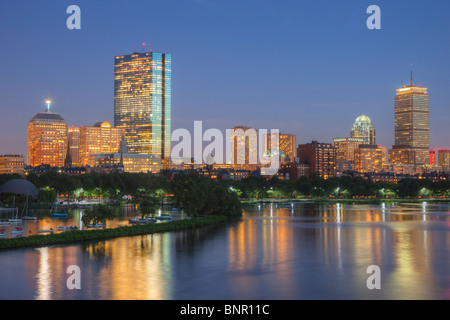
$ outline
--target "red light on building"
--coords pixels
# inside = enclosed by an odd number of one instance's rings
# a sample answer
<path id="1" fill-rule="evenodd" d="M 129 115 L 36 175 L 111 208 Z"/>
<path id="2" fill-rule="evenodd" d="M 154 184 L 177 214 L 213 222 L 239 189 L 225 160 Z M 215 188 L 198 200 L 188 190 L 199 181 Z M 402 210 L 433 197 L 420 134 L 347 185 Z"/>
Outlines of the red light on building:
<path id="1" fill-rule="evenodd" d="M 436 163 L 436 150 L 430 150 L 429 153 L 429 164 L 431 165 L 435 165 Z"/>

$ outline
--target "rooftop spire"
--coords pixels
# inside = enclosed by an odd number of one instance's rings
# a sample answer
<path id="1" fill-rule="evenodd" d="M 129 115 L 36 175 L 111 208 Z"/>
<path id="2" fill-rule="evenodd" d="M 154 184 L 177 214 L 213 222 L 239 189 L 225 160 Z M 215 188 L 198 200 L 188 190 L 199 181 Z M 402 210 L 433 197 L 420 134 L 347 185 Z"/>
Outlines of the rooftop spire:
<path id="1" fill-rule="evenodd" d="M 411 64 L 411 88 L 413 85 L 413 64 Z"/>
<path id="2" fill-rule="evenodd" d="M 46 112 L 51 112 L 51 100 L 47 99 L 46 102 Z"/>

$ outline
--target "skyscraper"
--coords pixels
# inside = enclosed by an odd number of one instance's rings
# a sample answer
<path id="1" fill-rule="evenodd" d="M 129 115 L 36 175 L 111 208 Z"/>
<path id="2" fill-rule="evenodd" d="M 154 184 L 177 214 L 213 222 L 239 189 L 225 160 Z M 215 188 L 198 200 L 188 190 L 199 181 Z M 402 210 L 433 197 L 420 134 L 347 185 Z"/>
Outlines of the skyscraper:
<path id="1" fill-rule="evenodd" d="M 395 144 L 389 153 L 389 163 L 424 165 L 429 163 L 429 96 L 426 88 L 414 85 L 411 77 L 411 82 L 410 86 L 404 86 L 398 90 L 395 99 Z"/>
<path id="2" fill-rule="evenodd" d="M 236 126 L 231 132 L 230 138 L 231 154 L 231 163 L 233 168 L 237 170 L 248 170 L 253 171 L 258 168 L 258 131 L 250 127 L 240 126 Z"/>
<path id="3" fill-rule="evenodd" d="M 170 54 L 151 52 L 145 52 L 115 57 L 115 92 L 114 101 L 115 105 L 114 122 L 115 126 L 123 129 L 130 153 L 141 154 L 151 154 L 169 160 L 171 152 L 171 75 L 172 71 Z"/>
<path id="4" fill-rule="evenodd" d="M 375 145 L 376 143 L 376 134 L 374 126 L 372 123 L 370 118 L 364 115 L 360 115 L 355 121 L 351 130 L 351 138 L 363 138 L 363 140 L 364 144 L 368 144 Z"/>
<path id="5" fill-rule="evenodd" d="M 38 113 L 30 122 L 28 126 L 27 153 L 27 162 L 29 166 L 49 165 L 55 167 L 63 167 L 66 159 L 68 138 L 67 132 L 68 130 L 65 120 L 57 113 L 51 112 L 51 101 L 48 100 L 45 112 Z"/>

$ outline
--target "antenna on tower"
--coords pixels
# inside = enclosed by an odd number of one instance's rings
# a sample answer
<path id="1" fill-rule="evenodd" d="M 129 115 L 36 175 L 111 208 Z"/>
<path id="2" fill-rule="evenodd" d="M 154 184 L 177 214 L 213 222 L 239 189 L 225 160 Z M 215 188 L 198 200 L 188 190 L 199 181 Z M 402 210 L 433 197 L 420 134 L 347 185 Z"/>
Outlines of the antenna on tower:
<path id="1" fill-rule="evenodd" d="M 143 48 L 143 53 L 145 53 L 145 48 L 146 44 L 144 43 L 142 44 Z"/>
<path id="2" fill-rule="evenodd" d="M 411 88 L 413 85 L 413 64 L 411 64 Z"/>
<path id="3" fill-rule="evenodd" d="M 151 54 L 151 44 L 149 44 L 149 51 Z"/>

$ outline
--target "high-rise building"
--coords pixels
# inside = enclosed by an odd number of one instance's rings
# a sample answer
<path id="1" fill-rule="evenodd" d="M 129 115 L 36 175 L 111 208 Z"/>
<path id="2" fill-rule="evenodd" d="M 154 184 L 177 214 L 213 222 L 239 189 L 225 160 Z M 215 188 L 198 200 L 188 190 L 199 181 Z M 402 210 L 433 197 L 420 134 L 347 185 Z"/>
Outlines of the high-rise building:
<path id="1" fill-rule="evenodd" d="M 376 144 L 376 134 L 374 125 L 372 123 L 371 119 L 365 115 L 360 115 L 355 121 L 351 130 L 351 138 L 362 138 L 365 145 L 366 144 L 372 144 L 372 145 Z"/>
<path id="2" fill-rule="evenodd" d="M 240 170 L 248 170 L 253 171 L 258 168 L 258 131 L 252 128 L 243 126 L 236 126 L 231 132 L 230 138 L 231 140 L 231 162 L 233 169 Z"/>
<path id="3" fill-rule="evenodd" d="M 73 127 L 73 126 L 68 128 L 68 137 L 70 154 L 72 162 L 72 166 L 75 167 L 81 166 L 79 159 L 79 140 L 80 128 L 78 127 Z"/>
<path id="4" fill-rule="evenodd" d="M 336 175 L 336 149 L 329 143 L 320 143 L 316 141 L 312 141 L 312 143 L 303 144 L 298 146 L 297 151 L 297 155 L 299 163 L 304 164 L 309 164 L 309 170 L 310 174 L 317 173 L 323 178 L 327 179 Z"/>
<path id="5" fill-rule="evenodd" d="M 168 161 L 171 153 L 171 87 L 172 67 L 170 54 L 151 52 L 145 52 L 115 57 L 115 91 L 114 102 L 115 106 L 114 117 L 114 126 L 124 129 L 125 138 L 128 144 L 130 154 L 149 154 L 157 156 Z"/>
<path id="6" fill-rule="evenodd" d="M 79 143 L 78 162 L 80 166 L 93 166 L 96 164 L 89 160 L 91 155 L 110 153 L 115 153 L 119 151 L 120 145 L 122 138 L 122 129 L 118 128 L 113 128 L 108 121 L 97 122 L 94 126 L 84 126 L 79 128 Z"/>
<path id="7" fill-rule="evenodd" d="M 297 145 L 296 144 L 296 135 L 292 134 L 287 134 L 279 133 L 279 153 L 280 157 L 279 162 L 281 164 L 286 163 L 295 162 L 297 155 L 296 149 Z M 271 147 L 272 134 L 263 134 L 263 147 L 264 153 L 270 153 L 274 151 Z"/>
<path id="8" fill-rule="evenodd" d="M 369 145 L 361 144 L 355 151 L 355 170 L 359 172 L 365 173 L 370 172 L 379 172 L 383 170 L 385 165 L 385 160 L 386 156 L 385 152 L 381 146 L 375 145 Z"/>
<path id="9" fill-rule="evenodd" d="M 446 172 L 450 173 L 450 149 L 439 149 L 438 152 L 438 166 L 441 167 L 444 172 Z"/>
<path id="10" fill-rule="evenodd" d="M 54 167 L 64 167 L 67 150 L 68 137 L 67 133 L 68 129 L 65 120 L 57 113 L 51 112 L 51 101 L 48 100 L 45 112 L 38 113 L 30 122 L 28 126 L 27 153 L 27 165 L 34 167 L 42 165 L 48 165 Z"/>
<path id="11" fill-rule="evenodd" d="M 25 168 L 25 157 L 21 155 L 0 155 L 0 175 L 5 174 L 24 174 Z"/>
<path id="12" fill-rule="evenodd" d="M 389 152 L 389 163 L 403 164 L 424 165 L 429 163 L 429 96 L 426 88 L 414 85 L 411 78 L 411 84 L 398 89 L 395 98 L 395 144 Z M 400 162 L 400 161 L 407 161 L 410 163 Z"/>

